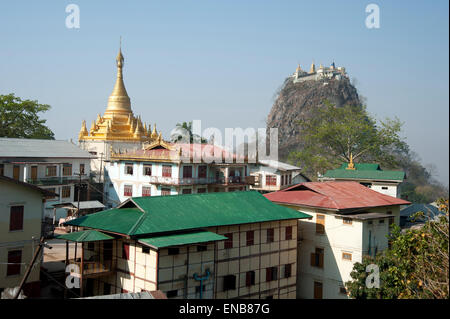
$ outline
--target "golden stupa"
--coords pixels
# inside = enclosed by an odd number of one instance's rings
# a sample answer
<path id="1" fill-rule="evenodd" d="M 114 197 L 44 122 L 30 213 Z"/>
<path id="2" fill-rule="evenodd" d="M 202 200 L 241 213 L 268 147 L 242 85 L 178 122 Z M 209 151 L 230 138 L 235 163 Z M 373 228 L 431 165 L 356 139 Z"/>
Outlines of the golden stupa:
<path id="1" fill-rule="evenodd" d="M 124 58 L 119 47 L 119 52 L 116 58 L 117 70 L 117 79 L 111 95 L 109 96 L 107 108 L 103 116 L 98 114 L 96 120 L 92 122 L 89 132 L 86 126 L 86 121 L 82 121 L 82 126 L 79 135 L 79 140 L 99 140 L 141 142 L 150 142 L 158 138 L 158 133 L 155 125 L 153 129 L 142 122 L 140 116 L 134 116 L 131 107 L 131 103 L 123 81 L 123 74 Z"/>

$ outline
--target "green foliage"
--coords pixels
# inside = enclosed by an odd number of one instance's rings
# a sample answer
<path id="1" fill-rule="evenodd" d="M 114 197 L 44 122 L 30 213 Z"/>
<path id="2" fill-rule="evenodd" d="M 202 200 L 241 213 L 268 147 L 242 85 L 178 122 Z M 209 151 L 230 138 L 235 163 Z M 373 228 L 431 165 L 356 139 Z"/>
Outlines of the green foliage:
<path id="1" fill-rule="evenodd" d="M 345 284 L 352 298 L 369 299 L 400 298 L 404 299 L 417 298 L 423 299 L 434 298 L 449 298 L 449 239 L 448 200 L 441 199 L 439 203 L 441 211 L 445 212 L 447 216 L 442 216 L 436 221 L 428 221 L 421 229 L 410 229 L 402 232 L 398 226 L 392 226 L 390 239 L 392 243 L 391 248 L 375 257 L 364 257 L 362 263 L 355 263 L 351 276 L 352 280 Z M 367 288 L 366 283 L 367 274 L 366 267 L 371 264 L 375 264 L 379 267 L 380 277 L 380 288 Z"/>
<path id="2" fill-rule="evenodd" d="M 397 164 L 394 152 L 403 150 L 408 147 L 399 136 L 402 124 L 398 119 L 388 119 L 378 122 L 367 113 L 365 106 L 352 106 L 336 107 L 326 101 L 324 107 L 318 107 L 313 110 L 310 118 L 299 121 L 302 139 L 304 146 L 302 150 L 289 154 L 289 161 L 303 167 L 310 176 L 315 176 L 318 172 L 322 174 L 329 169 L 335 168 L 343 162 L 349 162 L 351 153 L 355 162 L 374 162 L 389 166 Z"/>
<path id="3" fill-rule="evenodd" d="M 192 129 L 192 120 L 191 122 L 187 122 L 179 123 L 176 124 L 175 132 L 171 135 L 171 141 L 174 142 L 197 143 L 199 142 L 203 144 L 208 142 L 207 141 L 207 140 L 202 137 L 198 136 L 197 134 L 193 134 Z"/>
<path id="4" fill-rule="evenodd" d="M 7 95 L 0 95 L 0 137 L 19 138 L 50 139 L 54 139 L 54 134 L 48 127 L 43 124 L 47 121 L 39 118 L 39 113 L 48 111 L 51 106 L 44 104 L 40 104 L 36 101 L 28 100 L 22 100 L 12 93 Z"/>

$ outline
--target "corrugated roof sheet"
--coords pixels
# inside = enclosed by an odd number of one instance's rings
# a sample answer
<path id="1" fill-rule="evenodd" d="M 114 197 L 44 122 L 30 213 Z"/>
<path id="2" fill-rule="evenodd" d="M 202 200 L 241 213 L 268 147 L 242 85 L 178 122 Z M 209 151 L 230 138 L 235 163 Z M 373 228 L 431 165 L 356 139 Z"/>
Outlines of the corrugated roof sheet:
<path id="1" fill-rule="evenodd" d="M 344 163 L 339 169 L 329 170 L 324 174 L 324 177 L 341 179 L 374 180 L 403 181 L 405 177 L 405 173 L 402 171 L 390 171 L 382 170 L 379 164 L 363 163 L 355 163 L 355 170 L 350 170 L 346 169 L 348 165 L 347 163 Z"/>
<path id="2" fill-rule="evenodd" d="M 296 166 L 274 160 L 259 160 L 258 162 L 264 165 L 266 165 L 270 167 L 282 170 L 301 170 L 301 168 Z"/>
<path id="3" fill-rule="evenodd" d="M 137 208 L 116 208 L 88 215 L 69 221 L 67 225 L 79 226 L 119 233 L 131 236 L 194 229 L 210 227 L 292 219 L 309 218 L 310 216 L 301 212 L 274 204 L 255 191 L 232 192 L 194 194 L 147 197 L 140 197 L 132 198 L 130 204 L 127 200 L 121 205 L 128 206 L 134 203 Z"/>
<path id="4" fill-rule="evenodd" d="M 80 210 L 85 209 L 105 208 L 105 205 L 96 200 L 92 201 L 80 201 Z M 78 202 L 66 202 L 64 203 L 60 203 L 52 205 L 54 207 L 62 207 L 66 206 L 76 208 L 78 208 Z"/>
<path id="5" fill-rule="evenodd" d="M 88 152 L 80 148 L 76 145 L 70 142 L 62 140 L 27 139 L 13 138 L 0 138 L 0 157 L 34 158 L 38 157 L 43 158 L 92 158 L 93 156 Z"/>
<path id="6" fill-rule="evenodd" d="M 157 248 L 161 248 L 173 246 L 184 245 L 196 243 L 203 243 L 207 242 L 216 241 L 226 240 L 228 238 L 223 236 L 216 234 L 212 232 L 204 231 L 187 233 L 177 234 L 171 234 L 163 236 L 159 236 L 141 239 L 139 239 L 140 242 Z"/>
<path id="7" fill-rule="evenodd" d="M 115 238 L 108 235 L 98 231 L 92 230 L 84 230 L 86 231 L 75 232 L 56 236 L 56 238 L 75 242 L 90 242 L 95 241 L 110 240 Z"/>
<path id="8" fill-rule="evenodd" d="M 340 210 L 397 205 L 403 205 L 410 204 L 410 202 L 380 193 L 372 190 L 356 182 L 330 182 L 308 182 L 299 184 L 276 192 L 265 194 L 265 197 L 274 202 L 290 204 L 303 206 L 318 207 L 327 209 Z"/>
<path id="9" fill-rule="evenodd" d="M 419 212 L 423 212 L 426 219 L 433 219 L 437 217 L 438 216 L 445 215 L 445 213 L 441 211 L 436 207 L 430 204 L 412 204 L 405 208 L 400 211 L 400 216 L 405 217 L 409 219 L 414 214 Z"/>

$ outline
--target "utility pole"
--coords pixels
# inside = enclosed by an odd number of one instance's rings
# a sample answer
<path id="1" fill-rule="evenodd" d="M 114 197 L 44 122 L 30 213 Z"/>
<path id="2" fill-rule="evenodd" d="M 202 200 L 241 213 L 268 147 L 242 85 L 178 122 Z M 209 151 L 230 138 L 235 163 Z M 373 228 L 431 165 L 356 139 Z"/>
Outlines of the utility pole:
<path id="1" fill-rule="evenodd" d="M 102 164 L 103 158 L 104 153 L 100 153 L 101 157 L 100 155 L 100 177 L 99 181 L 102 185 L 102 202 L 104 205 L 104 182 L 102 182 L 102 178 L 103 168 Z"/>
<path id="2" fill-rule="evenodd" d="M 43 246 L 48 247 L 49 249 L 53 248 L 45 244 L 44 241 L 44 237 L 41 237 L 39 244 L 34 254 L 30 264 L 27 269 L 21 282 L 18 290 L 14 296 L 13 299 L 17 299 L 18 298 L 23 287 L 30 274 L 34 264 Z"/>
<path id="3" fill-rule="evenodd" d="M 85 175 L 80 172 L 81 173 L 76 174 L 78 173 L 74 174 L 79 176 L 78 191 L 78 198 L 77 209 L 75 217 L 78 218 L 80 214 L 79 212 L 80 208 L 80 196 L 82 184 L 81 183 L 81 177 Z M 76 262 L 77 248 L 77 242 L 75 242 L 75 245 L 74 258 Z"/>

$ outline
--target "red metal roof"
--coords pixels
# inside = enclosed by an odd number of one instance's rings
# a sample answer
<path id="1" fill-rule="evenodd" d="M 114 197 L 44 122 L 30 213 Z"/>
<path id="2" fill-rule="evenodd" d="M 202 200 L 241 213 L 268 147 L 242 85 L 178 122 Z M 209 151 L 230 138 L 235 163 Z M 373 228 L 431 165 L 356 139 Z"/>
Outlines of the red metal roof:
<path id="1" fill-rule="evenodd" d="M 327 209 L 340 210 L 397 205 L 405 205 L 410 204 L 410 202 L 380 193 L 372 190 L 356 182 L 339 182 L 331 181 L 329 182 L 307 182 L 295 185 L 280 191 L 266 194 L 263 196 L 274 202 L 303 206 L 317 207 Z"/>

